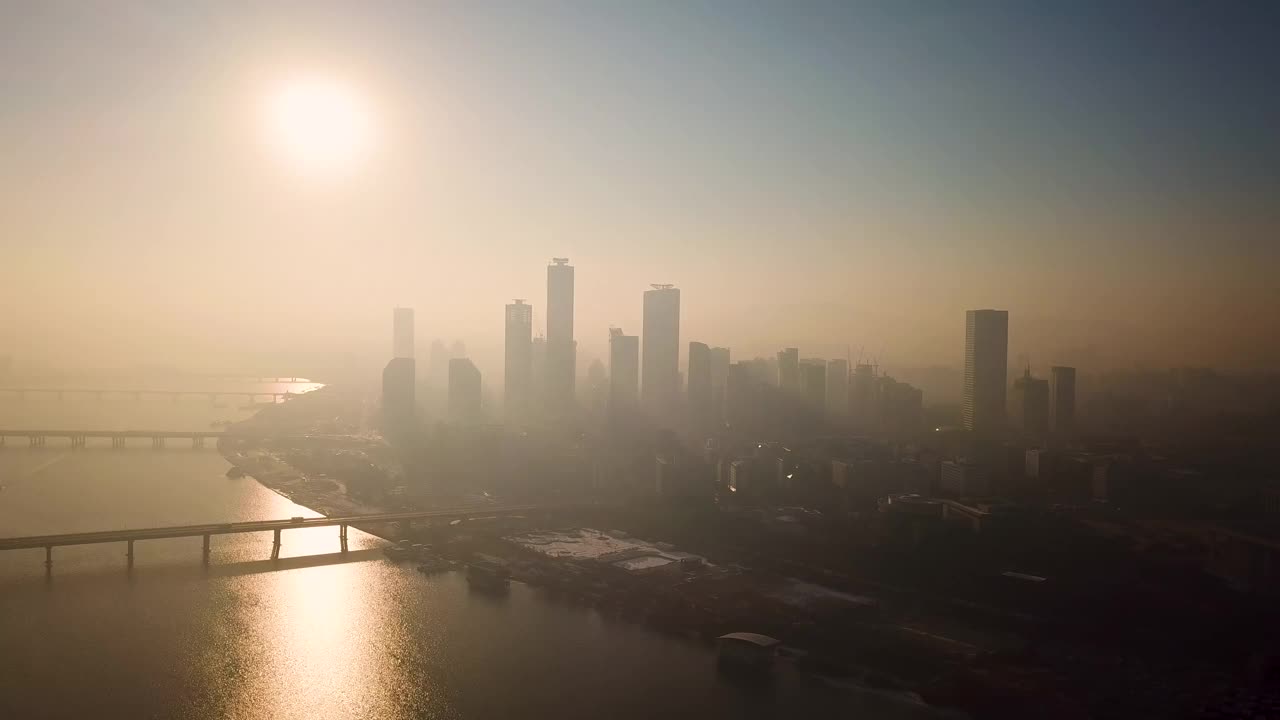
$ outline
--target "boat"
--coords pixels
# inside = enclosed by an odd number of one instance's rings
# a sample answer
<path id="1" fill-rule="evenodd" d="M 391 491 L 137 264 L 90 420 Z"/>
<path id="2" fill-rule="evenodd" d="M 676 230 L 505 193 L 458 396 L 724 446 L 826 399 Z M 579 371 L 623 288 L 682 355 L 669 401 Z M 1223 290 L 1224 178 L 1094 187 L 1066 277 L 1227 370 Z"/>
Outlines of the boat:
<path id="1" fill-rule="evenodd" d="M 440 557 L 427 557 L 417 566 L 417 570 L 427 575 L 432 575 L 447 571 L 451 569 L 452 563 Z"/>
<path id="2" fill-rule="evenodd" d="M 399 561 L 408 559 L 412 556 L 413 551 L 407 540 L 402 540 L 394 545 L 388 546 L 383 549 L 384 554 L 390 559 L 394 561 Z"/>
<path id="3" fill-rule="evenodd" d="M 487 563 L 475 563 L 468 566 L 467 579 L 470 586 L 474 589 L 489 591 L 505 591 L 509 585 L 508 573 L 505 568 L 498 567 Z"/>
<path id="4" fill-rule="evenodd" d="M 244 470 L 238 466 L 232 466 L 225 474 L 227 478 L 236 479 L 242 478 L 247 474 Z"/>
<path id="5" fill-rule="evenodd" d="M 780 641 L 769 636 L 750 632 L 734 632 L 717 637 L 718 665 L 721 670 L 726 672 L 767 673 L 772 670 Z"/>

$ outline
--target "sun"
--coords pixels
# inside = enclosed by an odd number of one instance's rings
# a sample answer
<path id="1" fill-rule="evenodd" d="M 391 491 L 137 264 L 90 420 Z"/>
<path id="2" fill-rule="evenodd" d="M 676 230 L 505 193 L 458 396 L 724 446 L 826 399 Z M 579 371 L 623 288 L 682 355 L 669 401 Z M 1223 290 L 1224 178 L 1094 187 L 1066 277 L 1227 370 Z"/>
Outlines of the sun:
<path id="1" fill-rule="evenodd" d="M 350 170 L 369 152 L 373 137 L 370 114 L 367 102 L 351 89 L 337 82 L 321 78 L 306 78 L 292 81 L 282 86 L 271 96 L 267 106 L 267 127 L 270 144 L 295 168 L 307 174 L 328 175 Z"/>

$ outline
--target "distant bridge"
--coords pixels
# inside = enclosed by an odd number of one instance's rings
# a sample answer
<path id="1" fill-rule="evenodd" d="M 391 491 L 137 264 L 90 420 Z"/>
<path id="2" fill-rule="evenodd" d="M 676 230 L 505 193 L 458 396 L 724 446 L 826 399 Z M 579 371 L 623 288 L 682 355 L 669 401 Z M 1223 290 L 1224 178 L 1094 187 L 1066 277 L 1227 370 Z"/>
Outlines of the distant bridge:
<path id="1" fill-rule="evenodd" d="M 212 403 L 220 397 L 243 397 L 252 402 L 260 398 L 270 397 L 275 402 L 302 394 L 289 391 L 237 391 L 202 389 L 184 389 L 180 390 L 158 389 L 83 388 L 79 387 L 0 387 L 0 393 L 14 394 L 21 398 L 29 394 L 51 394 L 62 400 L 67 394 L 93 395 L 100 400 L 110 395 L 123 396 L 131 396 L 135 399 L 141 399 L 144 395 L 161 396 L 168 396 L 175 400 L 182 396 L 206 396 Z"/>
<path id="2" fill-rule="evenodd" d="M 21 428 L 13 429 L 0 428 L 0 447 L 4 447 L 8 438 L 26 438 L 30 447 L 45 447 L 49 438 L 66 438 L 71 448 L 84 448 L 88 439 L 110 439 L 112 448 L 119 449 L 129 447 L 128 441 L 144 438 L 151 440 L 151 446 L 156 449 L 164 449 L 169 440 L 180 440 L 191 439 L 191 448 L 203 448 L 208 439 L 280 444 L 286 444 L 292 447 L 327 448 L 348 448 L 368 446 L 373 441 L 357 436 L 334 434 L 285 434 L 230 432 L 212 430 L 204 431 L 144 430 L 26 429 Z"/>
<path id="3" fill-rule="evenodd" d="M 128 439 L 149 438 L 153 448 L 160 449 L 165 447 L 167 439 L 191 439 L 193 448 L 203 448 L 205 440 L 231 436 L 222 431 L 180 431 L 134 430 L 121 431 L 105 430 L 55 430 L 33 429 L 0 429 L 0 447 L 4 446 L 6 439 L 12 437 L 27 438 L 31 447 L 44 447 L 48 438 L 68 438 L 71 448 L 83 448 L 88 438 L 110 438 L 113 448 L 126 448 Z"/>
<path id="4" fill-rule="evenodd" d="M 273 531 L 274 537 L 271 559 L 278 559 L 282 542 L 281 535 L 284 530 L 331 526 L 339 526 L 340 551 L 347 552 L 347 527 L 354 524 L 406 523 L 416 520 L 497 516 L 536 511 L 550 511 L 589 507 L 583 504 L 543 505 L 518 505 L 472 506 L 436 510 L 310 518 L 305 518 L 198 525 L 174 526 L 22 537 L 0 538 L 0 551 L 42 548 L 46 550 L 45 568 L 52 569 L 52 552 L 54 547 L 121 542 L 127 543 L 126 555 L 129 569 L 134 565 L 134 542 L 141 540 L 203 536 L 203 562 L 209 562 L 211 536 L 216 535 Z"/>

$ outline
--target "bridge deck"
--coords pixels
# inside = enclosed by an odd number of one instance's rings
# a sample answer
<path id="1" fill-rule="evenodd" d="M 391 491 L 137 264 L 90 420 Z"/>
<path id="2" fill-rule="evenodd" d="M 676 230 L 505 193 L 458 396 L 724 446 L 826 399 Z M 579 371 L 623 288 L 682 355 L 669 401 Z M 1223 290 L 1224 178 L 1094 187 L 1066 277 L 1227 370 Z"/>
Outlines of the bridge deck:
<path id="1" fill-rule="evenodd" d="M 0 437 L 61 437 L 116 438 L 120 437 L 127 438 L 206 438 L 239 437 L 222 431 L 176 431 L 142 430 L 72 430 L 6 429 L 0 428 Z"/>
<path id="2" fill-rule="evenodd" d="M 395 522 L 436 518 L 498 515 L 534 511 L 566 509 L 574 506 L 517 505 L 513 506 L 474 506 L 439 510 L 310 518 L 178 526 L 159 527 L 20 537 L 0 538 L 0 551 L 129 541 L 257 532 L 317 527 Z"/>
<path id="3" fill-rule="evenodd" d="M 0 393 L 86 394 L 107 395 L 160 395 L 173 396 L 190 395 L 223 396 L 290 396 L 304 394 L 288 390 L 228 390 L 206 389 L 163 389 L 145 388 L 141 389 L 119 388 L 44 387 L 0 387 Z"/>

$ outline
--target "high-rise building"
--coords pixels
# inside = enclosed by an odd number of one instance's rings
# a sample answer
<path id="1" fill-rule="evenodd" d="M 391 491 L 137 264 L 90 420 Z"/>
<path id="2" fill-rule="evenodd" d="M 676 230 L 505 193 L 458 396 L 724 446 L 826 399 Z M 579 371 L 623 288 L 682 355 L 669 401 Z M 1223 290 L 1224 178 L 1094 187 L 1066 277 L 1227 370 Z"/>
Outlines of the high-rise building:
<path id="1" fill-rule="evenodd" d="M 729 348 L 723 347 L 712 347 L 710 351 L 711 364 L 712 405 L 716 421 L 724 420 L 726 393 L 729 369 L 731 362 L 731 352 Z"/>
<path id="2" fill-rule="evenodd" d="M 1076 404 L 1075 399 L 1076 369 L 1072 367 L 1055 366 L 1050 369 L 1050 417 L 1051 429 L 1054 434 L 1067 439 L 1073 434 L 1075 427 L 1075 416 Z"/>
<path id="3" fill-rule="evenodd" d="M 1047 380 L 1032 377 L 1028 365 L 1023 376 L 1013 381 L 1012 406 L 1014 419 L 1021 430 L 1032 437 L 1041 439 L 1046 438 L 1049 430 L 1050 386 Z"/>
<path id="4" fill-rule="evenodd" d="M 415 358 L 414 320 L 414 309 L 405 307 L 396 307 L 393 311 L 393 358 Z"/>
<path id="5" fill-rule="evenodd" d="M 527 420 L 532 398 L 532 307 L 519 298 L 506 306 L 505 323 L 504 404 L 504 415 L 509 424 Z"/>
<path id="6" fill-rule="evenodd" d="M 469 424 L 479 423 L 482 417 L 481 402 L 481 374 L 469 358 L 453 358 L 449 360 L 448 409 L 450 419 L 455 422 Z"/>
<path id="7" fill-rule="evenodd" d="M 977 434 L 987 436 L 1000 433 L 1004 428 L 1006 401 L 1008 336 L 1008 311 L 983 309 L 967 311 L 966 320 L 965 370 L 962 409 L 962 420 L 965 428 Z"/>
<path id="8" fill-rule="evenodd" d="M 827 387 L 826 383 L 827 365 L 826 360 L 807 358 L 798 364 L 799 384 L 799 391 L 805 405 L 811 410 L 821 413 L 825 413 Z"/>
<path id="9" fill-rule="evenodd" d="M 847 418 L 849 407 L 849 368 L 848 361 L 844 359 L 834 359 L 829 361 L 826 366 L 826 417 L 835 420 Z"/>
<path id="10" fill-rule="evenodd" d="M 790 347 L 777 352 L 777 386 L 784 391 L 793 392 L 798 392 L 800 380 L 799 359 L 799 353 L 798 348 Z"/>
<path id="11" fill-rule="evenodd" d="M 669 421 L 672 417 L 679 393 L 679 341 L 680 291 L 671 284 L 655 284 L 644 295 L 642 336 L 641 397 L 646 410 L 657 419 Z"/>
<path id="12" fill-rule="evenodd" d="M 392 433 L 403 432 L 412 426 L 415 415 L 416 402 L 415 391 L 416 383 L 415 362 L 413 358 L 397 357 L 388 362 L 382 374 L 382 402 L 384 429 Z"/>
<path id="13" fill-rule="evenodd" d="M 878 410 L 877 387 L 874 365 L 861 363 L 855 368 L 850 381 L 849 398 L 849 417 L 855 428 L 862 430 L 871 430 L 879 425 Z"/>
<path id="14" fill-rule="evenodd" d="M 640 354 L 640 337 L 625 335 L 620 328 L 610 328 L 609 405 L 609 414 L 611 418 L 618 419 L 634 413 L 638 406 Z"/>
<path id="15" fill-rule="evenodd" d="M 702 426 L 714 420 L 712 382 L 712 363 L 711 348 L 706 344 L 694 341 L 689 343 L 687 393 L 690 417 L 697 425 Z"/>
<path id="16" fill-rule="evenodd" d="M 545 390 L 547 409 L 553 414 L 564 414 L 574 403 L 576 369 L 576 344 L 574 340 L 574 267 L 568 264 L 568 258 L 553 258 L 547 269 L 547 293 L 546 374 Z"/>
<path id="17" fill-rule="evenodd" d="M 544 336 L 538 334 L 532 339 L 531 360 L 531 408 L 544 408 L 545 388 L 547 373 L 546 369 L 547 363 L 546 341 Z"/>

